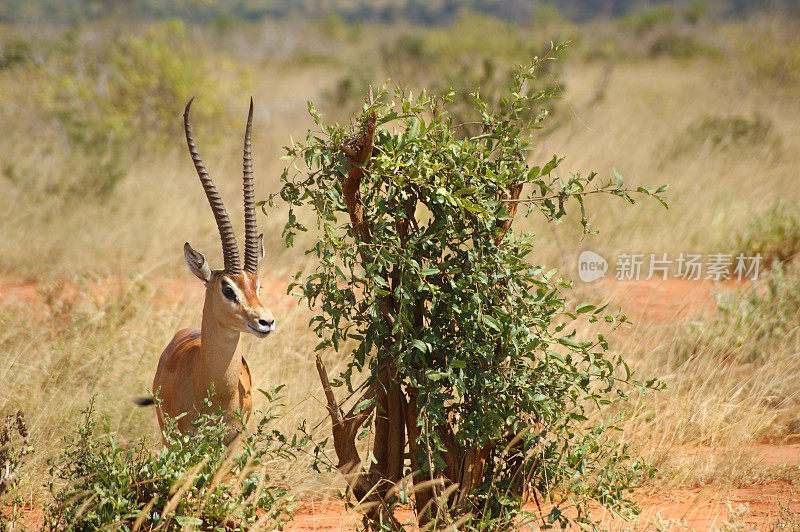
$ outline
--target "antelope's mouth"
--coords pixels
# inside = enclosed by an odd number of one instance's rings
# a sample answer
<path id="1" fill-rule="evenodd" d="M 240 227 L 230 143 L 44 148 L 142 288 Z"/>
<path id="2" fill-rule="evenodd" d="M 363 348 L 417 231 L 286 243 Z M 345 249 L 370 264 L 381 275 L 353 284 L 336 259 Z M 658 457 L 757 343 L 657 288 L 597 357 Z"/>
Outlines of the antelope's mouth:
<path id="1" fill-rule="evenodd" d="M 263 329 L 259 328 L 256 328 L 249 324 L 247 324 L 249 331 L 256 336 L 260 338 L 264 338 L 269 335 L 269 333 L 273 331 L 275 327 L 268 327 Z"/>

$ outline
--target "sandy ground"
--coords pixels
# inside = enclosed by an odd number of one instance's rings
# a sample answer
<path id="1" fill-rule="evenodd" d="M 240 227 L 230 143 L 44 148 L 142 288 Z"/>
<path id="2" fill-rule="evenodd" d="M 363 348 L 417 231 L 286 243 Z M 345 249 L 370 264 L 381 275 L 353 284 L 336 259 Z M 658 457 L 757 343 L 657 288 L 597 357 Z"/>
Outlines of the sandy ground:
<path id="1" fill-rule="evenodd" d="M 744 286 L 741 282 L 729 281 L 714 282 L 706 280 L 696 281 L 673 278 L 665 280 L 640 280 L 626 281 L 604 280 L 597 283 L 604 296 L 623 309 L 631 320 L 635 323 L 642 320 L 677 320 L 696 314 L 708 315 L 715 309 L 714 293 L 730 290 Z"/>
<path id="2" fill-rule="evenodd" d="M 659 491 L 655 493 L 636 493 L 633 497 L 643 510 L 636 519 L 626 522 L 607 515 L 601 519 L 600 527 L 610 530 L 659 530 L 694 530 L 699 531 L 723 529 L 734 522 L 742 526 L 741 530 L 773 530 L 780 524 L 786 524 L 800 509 L 800 494 L 796 488 L 786 483 L 773 483 L 736 489 L 722 489 L 710 487 Z M 360 524 L 360 515 L 353 511 L 345 510 L 343 503 L 338 501 L 309 502 L 303 504 L 295 519 L 284 529 L 298 531 L 321 531 L 325 530 L 352 531 Z M 400 522 L 406 524 L 407 530 L 417 530 L 410 509 L 403 509 L 396 514 Z M 541 530 L 540 523 L 532 523 L 521 526 L 521 530 Z M 529 505 L 526 509 L 536 514 L 536 506 Z M 795 529 L 800 526 L 800 522 L 794 516 Z"/>

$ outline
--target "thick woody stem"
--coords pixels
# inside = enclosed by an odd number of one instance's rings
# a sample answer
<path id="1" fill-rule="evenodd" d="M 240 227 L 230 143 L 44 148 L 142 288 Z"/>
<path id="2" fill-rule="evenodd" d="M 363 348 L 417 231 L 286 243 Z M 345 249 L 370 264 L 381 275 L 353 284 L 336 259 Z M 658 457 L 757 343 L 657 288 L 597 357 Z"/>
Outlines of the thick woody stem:
<path id="1" fill-rule="evenodd" d="M 506 201 L 505 205 L 508 212 L 509 218 L 499 221 L 498 226 L 500 230 L 499 234 L 495 236 L 495 245 L 499 244 L 503 239 L 511 227 L 519 204 L 516 200 L 518 200 L 522 191 L 523 185 L 521 183 L 510 186 L 510 194 L 503 194 L 501 198 L 502 200 Z"/>
<path id="2" fill-rule="evenodd" d="M 367 244 L 371 243 L 371 233 L 364 216 L 364 208 L 359 187 L 364 175 L 364 168 L 368 164 L 373 148 L 374 136 L 377 120 L 377 115 L 373 113 L 368 116 L 361 134 L 339 147 L 345 154 L 348 162 L 347 169 L 347 176 L 341 178 L 343 194 L 349 213 L 353 230 L 358 240 L 362 243 Z"/>
<path id="3" fill-rule="evenodd" d="M 506 219 L 497 221 L 500 232 L 495 238 L 495 244 L 498 245 L 506 235 L 512 224 L 518 207 L 518 201 L 523 188 L 523 183 L 511 184 L 508 191 L 501 194 L 499 199 L 504 202 L 505 207 L 507 208 L 509 217 Z M 524 163 L 524 157 L 521 152 L 517 151 L 514 156 L 520 164 Z"/>
<path id="4" fill-rule="evenodd" d="M 356 413 L 352 410 L 347 416 L 343 416 L 330 384 L 327 371 L 320 357 L 316 356 L 316 366 L 327 402 L 327 407 L 331 417 L 335 451 L 339 461 L 337 467 L 353 490 L 356 497 L 360 500 L 364 499 L 369 494 L 371 486 L 368 476 L 368 472 L 361 467 L 362 462 L 355 443 L 358 428 L 368 417 L 374 406 L 370 406 Z M 374 395 L 375 389 L 372 385 L 365 392 L 358 404 Z"/>
<path id="5" fill-rule="evenodd" d="M 405 426 L 402 391 L 396 379 L 396 369 L 393 356 L 387 356 L 380 362 L 376 378 L 362 399 L 373 399 L 372 405 L 367 409 L 342 417 L 330 387 L 324 367 L 318 357 L 317 367 L 325 392 L 333 423 L 334 446 L 340 461 L 339 466 L 357 497 L 378 504 L 366 514 L 375 522 L 380 517 L 386 517 L 393 528 L 401 528 L 389 511 L 385 499 L 388 490 L 402 478 L 405 444 Z M 372 113 L 367 116 L 360 132 L 339 147 L 347 159 L 347 174 L 340 178 L 342 192 L 357 243 L 361 245 L 359 253 L 363 262 L 369 261 L 364 245 L 372 243 L 371 225 L 366 218 L 360 186 L 373 151 L 374 135 L 377 123 L 377 115 Z M 355 440 L 359 426 L 364 423 L 374 410 L 375 415 L 373 452 L 376 461 L 366 471 L 355 446 Z M 395 299 L 391 296 L 378 297 L 377 304 L 382 316 L 390 325 L 394 324 Z M 383 275 L 388 278 L 388 271 Z"/>
<path id="6" fill-rule="evenodd" d="M 402 402 L 402 393 L 400 384 L 396 379 L 392 379 L 388 392 L 389 442 L 387 456 L 387 475 L 391 482 L 395 483 L 401 480 L 403 476 L 404 453 L 406 440 L 405 425 Z"/>
<path id="7" fill-rule="evenodd" d="M 402 403 L 400 383 L 394 377 L 395 370 L 393 365 L 389 362 L 381 370 L 378 377 L 379 384 L 376 399 L 378 407 L 375 416 L 375 436 L 373 453 L 376 459 L 374 466 L 375 470 L 385 481 L 380 488 L 383 496 L 386 490 L 402 479 L 402 468 L 404 460 L 405 438 L 405 422 Z"/>
<path id="8" fill-rule="evenodd" d="M 328 410 L 331 416 L 335 451 L 339 461 L 337 467 L 348 483 L 357 499 L 368 506 L 367 515 L 375 523 L 382 519 L 388 522 L 393 530 L 403 530 L 402 526 L 392 515 L 384 498 L 388 489 L 401 478 L 402 462 L 399 467 L 394 465 L 398 472 L 395 478 L 390 478 L 376 469 L 366 470 L 363 466 L 355 442 L 359 428 L 368 418 L 375 408 L 374 403 L 358 411 L 355 411 L 364 400 L 377 400 L 381 393 L 381 385 L 377 379 L 367 389 L 347 414 L 343 415 L 333 392 L 325 366 L 320 357 L 316 356 L 316 366 L 326 398 Z M 381 373 L 385 373 L 387 369 L 385 365 L 379 369 Z M 388 465 L 393 466 L 390 450 Z"/>
<path id="9" fill-rule="evenodd" d="M 436 497 L 434 485 L 429 478 L 421 474 L 422 465 L 419 461 L 420 452 L 419 441 L 422 429 L 418 424 L 418 411 L 417 404 L 418 390 L 409 387 L 407 400 L 402 396 L 408 440 L 411 470 L 415 473 L 413 478 L 414 486 L 414 500 L 416 513 L 420 527 L 424 527 L 430 520 L 430 516 L 426 509 L 432 509 L 432 502 Z"/>
<path id="10" fill-rule="evenodd" d="M 363 201 L 360 190 L 360 183 L 364 176 L 364 170 L 368 165 L 373 150 L 374 136 L 377 123 L 377 115 L 373 112 L 368 117 L 360 134 L 340 146 L 340 150 L 347 156 L 347 176 L 341 176 L 342 193 L 349 213 L 352 228 L 357 240 L 362 244 L 369 244 L 372 240 L 371 231 L 368 222 L 365 218 Z M 395 321 L 392 312 L 391 296 L 378 298 L 378 307 L 383 317 L 392 325 Z M 368 260 L 364 248 L 359 252 L 364 263 Z"/>

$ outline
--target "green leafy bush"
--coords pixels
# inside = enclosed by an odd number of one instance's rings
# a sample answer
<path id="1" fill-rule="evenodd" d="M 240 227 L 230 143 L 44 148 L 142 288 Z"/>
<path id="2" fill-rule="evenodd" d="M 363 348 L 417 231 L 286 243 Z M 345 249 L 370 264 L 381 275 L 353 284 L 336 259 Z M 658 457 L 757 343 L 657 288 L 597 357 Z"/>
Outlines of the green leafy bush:
<path id="1" fill-rule="evenodd" d="M 87 410 L 75 436 L 66 440 L 64 449 L 51 468 L 53 479 L 50 486 L 55 502 L 46 508 L 46 525 L 51 530 L 94 530 L 109 527 L 119 530 L 174 530 L 191 527 L 207 530 L 248 530 L 254 525 L 278 527 L 292 518 L 295 504 L 285 488 L 271 478 L 268 469 L 269 461 L 291 459 L 309 441 L 304 437 L 286 436 L 271 427 L 276 417 L 272 406 L 259 420 L 255 432 L 242 436 L 226 447 L 229 430 L 221 412 L 202 416 L 194 423 L 195 433 L 186 435 L 178 433 L 174 419 L 170 420 L 165 437 L 165 446 L 158 452 L 150 452 L 144 439 L 129 449 L 120 445 L 111 433 L 98 436 L 93 402 Z M 262 391 L 270 401 L 277 399 L 280 387 L 268 392 Z"/>
<path id="2" fill-rule="evenodd" d="M 393 517 L 392 505 L 413 499 L 420 525 L 504 529 L 514 527 L 526 496 L 549 504 L 543 523 L 592 522 L 587 510 L 591 501 L 626 515 L 637 510 L 625 492 L 651 471 L 608 435 L 616 428 L 602 410 L 609 403 L 626 398 L 628 391 L 657 385 L 634 382 L 622 357 L 609 353 L 607 337 L 581 338 L 576 331 L 577 315 L 615 330 L 628 320 L 587 303 L 568 309 L 563 291 L 570 286 L 542 265 L 532 265 L 533 237 L 510 230 L 518 207 L 554 222 L 566 216 L 568 204 L 577 206 L 584 230 L 590 233 L 583 200 L 588 194 L 610 194 L 634 203 L 619 174 L 602 184 L 595 173 L 557 176 L 561 158 L 555 156 L 539 165 L 527 165 L 524 155 L 531 147 L 530 132 L 547 113 L 530 113 L 547 95 L 523 90 L 549 55 L 514 73 L 510 91 L 493 107 L 473 92 L 471 121 L 479 123 L 478 134 L 469 134 L 450 112 L 460 110 L 452 92 L 414 95 L 399 89 L 366 105 L 353 136 L 339 125 L 327 125 L 310 103 L 317 130 L 286 150 L 292 164 L 283 172 L 280 196 L 291 206 L 284 235 L 289 246 L 296 232 L 306 230 L 295 211 L 311 209 L 320 237 L 309 251 L 320 263 L 309 275 L 298 272 L 292 285 L 320 312 L 310 322 L 320 339 L 317 350 L 347 351 L 347 368 L 331 382 L 320 358 L 316 365 L 328 402 L 338 463 L 372 526 L 399 526 Z M 335 387 L 362 394 L 347 414 L 336 401 Z M 363 460 L 355 442 L 372 432 L 368 453 Z M 659 198 L 662 189 L 639 188 L 637 192 Z M 301 163 L 309 168 L 303 176 L 295 170 Z"/>

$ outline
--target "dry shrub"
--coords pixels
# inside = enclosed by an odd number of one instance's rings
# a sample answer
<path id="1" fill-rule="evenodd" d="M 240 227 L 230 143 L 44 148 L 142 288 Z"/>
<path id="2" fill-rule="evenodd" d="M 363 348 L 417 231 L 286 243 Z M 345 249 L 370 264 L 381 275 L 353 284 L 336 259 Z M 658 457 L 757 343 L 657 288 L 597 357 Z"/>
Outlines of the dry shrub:
<path id="1" fill-rule="evenodd" d="M 770 119 L 757 114 L 750 118 L 739 116 L 709 116 L 696 118 L 673 140 L 672 144 L 665 152 L 665 159 L 669 161 L 682 157 L 695 157 L 705 154 L 730 154 L 735 150 L 739 155 L 742 151 L 763 152 L 773 156 L 779 150 L 781 143 L 781 138 Z"/>
<path id="2" fill-rule="evenodd" d="M 800 209 L 795 205 L 777 199 L 767 210 L 754 214 L 749 223 L 733 236 L 733 248 L 739 253 L 743 253 L 748 256 L 761 255 L 763 264 L 768 267 L 775 263 L 787 263 L 793 260 L 800 250 Z"/>

